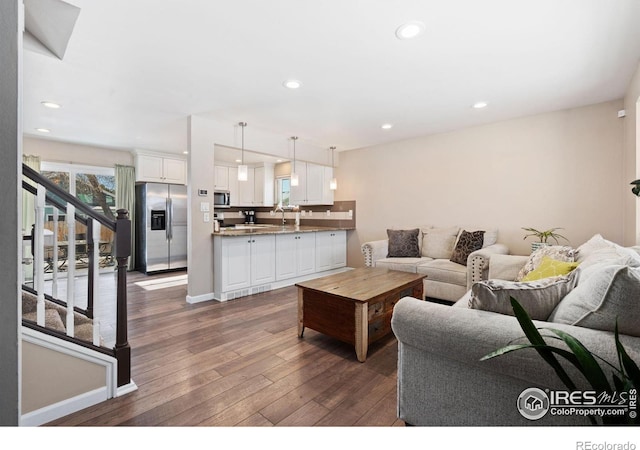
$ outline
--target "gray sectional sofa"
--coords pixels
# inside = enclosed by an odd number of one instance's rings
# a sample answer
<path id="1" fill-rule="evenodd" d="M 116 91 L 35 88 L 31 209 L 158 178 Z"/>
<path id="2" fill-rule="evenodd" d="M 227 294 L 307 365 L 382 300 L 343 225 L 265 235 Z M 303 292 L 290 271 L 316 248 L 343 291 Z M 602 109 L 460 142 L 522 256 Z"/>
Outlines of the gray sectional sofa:
<path id="1" fill-rule="evenodd" d="M 410 425 L 455 426 L 472 426 L 589 425 L 587 418 L 575 415 L 558 416 L 549 413 L 537 420 L 526 419 L 516 407 L 519 396 L 529 388 L 567 390 L 555 373 L 534 350 L 526 349 L 481 362 L 482 357 L 514 341 L 522 343 L 523 332 L 513 315 L 496 312 L 505 298 L 504 293 L 525 299 L 538 328 L 552 327 L 570 334 L 578 339 L 590 350 L 612 363 L 617 364 L 613 328 L 616 317 L 619 321 L 622 343 L 633 360 L 640 364 L 640 247 L 623 248 L 597 235 L 576 249 L 572 256 L 580 264 L 570 273 L 530 282 L 516 281 L 534 256 L 497 255 L 491 258 L 488 270 L 489 280 L 478 283 L 452 307 L 405 296 L 395 306 L 392 319 L 392 329 L 398 340 L 398 417 Z M 576 369 L 571 366 L 566 369 L 582 390 L 589 387 Z M 569 283 L 569 293 L 558 291 L 556 283 Z M 541 310 L 531 300 L 536 298 L 547 302 Z M 556 303 L 547 318 L 549 309 L 548 300 Z M 559 341 L 546 339 L 558 346 Z"/>
<path id="2" fill-rule="evenodd" d="M 509 254 L 508 246 L 498 243 L 498 229 L 488 229 L 484 232 L 482 248 L 470 253 L 463 264 L 450 261 L 462 232 L 466 230 L 480 230 L 480 228 L 455 226 L 445 227 L 422 226 L 414 228 L 418 231 L 417 252 L 411 256 L 389 256 L 389 239 L 370 241 L 362 244 L 361 249 L 367 267 L 383 267 L 395 270 L 425 274 L 424 289 L 425 295 L 431 298 L 444 300 L 452 303 L 456 301 L 469 290 L 474 282 L 487 279 L 490 256 L 497 254 Z"/>

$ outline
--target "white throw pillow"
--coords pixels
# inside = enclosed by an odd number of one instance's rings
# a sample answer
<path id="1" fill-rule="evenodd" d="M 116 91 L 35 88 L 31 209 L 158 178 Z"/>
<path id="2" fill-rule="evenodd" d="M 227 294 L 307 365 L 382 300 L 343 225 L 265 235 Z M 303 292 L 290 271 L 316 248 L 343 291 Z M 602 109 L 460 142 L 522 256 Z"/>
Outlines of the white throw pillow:
<path id="1" fill-rule="evenodd" d="M 450 259 L 452 255 L 458 233 L 458 226 L 453 226 L 455 227 L 422 229 L 422 248 L 421 252 L 422 256 L 429 257 L 435 259 Z"/>
<path id="2" fill-rule="evenodd" d="M 507 315 L 515 315 L 509 298 L 514 297 L 525 310 L 533 320 L 546 320 L 560 302 L 575 286 L 576 278 L 573 272 L 567 276 L 547 278 L 530 282 L 517 282 L 493 279 L 474 283 L 471 290 L 471 296 L 469 300 L 469 308 L 495 312 Z"/>
<path id="3" fill-rule="evenodd" d="M 619 333 L 640 337 L 640 268 L 634 268 L 624 265 L 613 265 L 601 263 L 580 271 L 579 283 L 558 305 L 549 317 L 550 322 L 561 323 L 607 331 L 614 331 L 617 318 Z"/>

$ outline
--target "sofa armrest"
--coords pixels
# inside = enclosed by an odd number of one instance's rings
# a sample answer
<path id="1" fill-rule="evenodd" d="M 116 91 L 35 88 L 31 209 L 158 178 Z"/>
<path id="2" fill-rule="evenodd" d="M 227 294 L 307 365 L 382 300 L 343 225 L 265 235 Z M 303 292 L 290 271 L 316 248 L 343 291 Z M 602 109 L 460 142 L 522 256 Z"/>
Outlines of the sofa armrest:
<path id="1" fill-rule="evenodd" d="M 494 255 L 505 255 L 509 253 L 509 249 L 506 245 L 497 243 L 473 252 L 469 256 L 467 260 L 467 289 L 471 289 L 471 286 L 476 282 L 488 279 L 488 271 L 491 257 Z"/>
<path id="2" fill-rule="evenodd" d="M 495 255 L 491 260 L 489 264 L 488 275 L 488 279 L 498 279 L 511 281 L 515 281 L 519 272 L 528 260 L 530 256 L 514 255 Z"/>
<path id="3" fill-rule="evenodd" d="M 375 265 L 375 261 L 386 257 L 388 253 L 388 238 L 383 240 L 379 240 L 366 242 L 361 245 L 361 250 L 364 256 L 365 262 L 365 266 L 369 267 L 373 267 Z"/>

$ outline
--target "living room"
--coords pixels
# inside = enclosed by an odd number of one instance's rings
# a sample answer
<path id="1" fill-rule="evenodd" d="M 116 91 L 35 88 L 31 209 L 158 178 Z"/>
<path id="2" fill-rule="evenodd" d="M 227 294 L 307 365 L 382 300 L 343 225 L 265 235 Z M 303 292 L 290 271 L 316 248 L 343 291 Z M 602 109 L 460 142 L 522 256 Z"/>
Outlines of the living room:
<path id="1" fill-rule="evenodd" d="M 181 155 L 188 161 L 190 189 L 212 189 L 211 169 L 215 158 L 211 143 L 240 147 L 237 120 L 248 120 L 246 148 L 291 159 L 290 136 L 300 134 L 298 158 L 328 165 L 330 145 L 337 145 L 335 175 L 339 183 L 334 198 L 339 201 L 356 201 L 358 209 L 357 229 L 348 234 L 347 266 L 363 267 L 362 242 L 386 238 L 386 229 L 452 225 L 499 228 L 499 242 L 508 246 L 511 254 L 526 255 L 530 250 L 522 227 L 561 227 L 571 245 L 578 246 L 597 233 L 623 246 L 637 244 L 639 206 L 629 183 L 637 178 L 638 100 L 640 96 L 640 69 L 637 44 L 626 42 L 616 49 L 590 43 L 582 33 L 584 39 L 575 48 L 562 48 L 550 58 L 561 66 L 572 66 L 572 71 L 559 73 L 560 68 L 527 66 L 531 78 L 501 70 L 481 69 L 521 101 L 520 106 L 501 107 L 508 97 L 494 86 L 486 91 L 477 86 L 473 98 L 449 95 L 459 114 L 457 122 L 448 121 L 452 113 L 447 98 L 435 100 L 435 92 L 415 83 L 415 97 L 402 93 L 384 105 L 401 107 L 387 117 L 373 117 L 365 112 L 377 101 L 371 95 L 359 97 L 367 125 L 352 124 L 353 128 L 367 128 L 370 136 L 354 139 L 345 131 L 320 135 L 309 124 L 297 123 L 297 101 L 281 100 L 292 108 L 280 125 L 263 117 L 278 111 L 248 111 L 237 105 L 217 114 L 200 114 L 211 106 L 196 103 L 177 121 L 174 113 L 163 123 L 168 129 L 148 127 L 154 139 L 120 145 L 109 139 L 112 128 L 93 141 L 85 136 L 75 139 L 55 128 L 64 121 L 48 115 L 50 138 L 36 131 L 33 115 L 25 123 L 23 154 L 38 154 L 44 159 L 96 165 L 134 164 L 130 150 L 142 147 Z M 190 265 L 187 298 L 203 298 L 213 292 L 211 224 L 195 220 L 191 228 Z M 324 116 L 329 129 L 350 128 L 339 123 L 347 114 L 335 112 L 347 105 L 341 101 L 330 104 L 311 102 L 318 109 L 325 110 L 325 114 L 311 118 L 318 124 Z M 474 83 L 453 75 L 469 70 L 467 62 L 458 62 L 450 73 L 440 76 L 454 83 Z M 427 114 L 419 108 L 411 113 L 424 113 L 423 117 L 402 112 L 402 106 L 421 102 L 434 104 Z M 595 5 L 577 29 L 589 29 L 598 14 L 607 15 Z M 163 65 L 163 69 L 178 76 L 193 69 L 183 63 Z M 504 56 L 514 66 L 521 65 L 537 45 L 532 45 L 521 55 Z M 539 93 L 536 79 L 555 79 L 550 94 Z M 268 68 L 264 60 L 257 60 L 244 70 L 286 72 Z M 611 13 L 610 22 L 628 29 L 628 17 Z M 214 79 L 226 88 L 222 89 L 242 91 L 243 85 Z M 586 57 L 591 50 L 605 61 L 597 67 Z M 115 64 L 114 79 L 128 76 L 124 66 Z M 622 66 L 602 67 L 619 61 L 611 54 L 624 54 Z M 314 84 L 306 76 L 297 95 Z M 637 12 L 631 2 L 622 2 L 621 10 Z M 406 2 L 407 11 L 419 11 L 418 2 Z M 482 99 L 489 104 L 477 110 L 470 105 Z M 380 130 L 381 120 L 393 122 L 393 128 Z M 169 129 L 180 129 L 178 141 L 169 136 Z M 584 74 L 597 72 L 602 77 L 594 81 Z M 567 52 L 573 51 L 582 59 L 571 60 Z M 60 111 L 71 110 L 73 103 L 64 103 Z M 617 34 L 611 45 L 619 45 L 623 38 Z M 194 195 L 191 205 L 194 209 L 201 201 Z M 352 66 L 340 60 L 345 73 Z M 80 2 L 72 2 L 82 9 L 91 7 Z M 73 34 L 68 54 L 73 58 Z M 30 92 L 30 100 L 45 93 Z M 545 40 L 545 53 L 554 47 Z M 107 122 L 110 114 L 96 113 Z M 55 61 L 57 71 L 66 62 Z M 264 101 L 279 103 L 279 96 Z M 118 92 L 114 97 L 136 95 Z M 557 37 L 562 35 L 562 26 L 557 26 Z M 500 1 L 492 8 L 506 8 Z M 554 16 L 551 3 L 546 14 Z M 138 78 L 136 88 L 145 91 Z M 260 82 L 257 89 L 270 90 Z M 334 114 L 341 120 L 326 119 Z M 631 30 L 627 36 L 639 37 Z M 165 108 L 155 103 L 156 111 Z M 239 51 L 236 58 L 246 58 Z"/>

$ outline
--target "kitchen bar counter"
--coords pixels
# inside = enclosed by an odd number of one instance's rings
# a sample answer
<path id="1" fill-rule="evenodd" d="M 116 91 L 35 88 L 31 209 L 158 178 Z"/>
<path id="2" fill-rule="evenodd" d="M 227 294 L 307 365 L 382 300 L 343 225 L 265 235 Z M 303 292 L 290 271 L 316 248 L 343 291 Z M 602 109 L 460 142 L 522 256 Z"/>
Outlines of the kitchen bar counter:
<path id="1" fill-rule="evenodd" d="M 258 224 L 257 226 L 247 225 L 240 225 L 237 227 L 231 227 L 221 228 L 219 232 L 213 232 L 212 236 L 233 236 L 256 235 L 282 234 L 293 233 L 318 232 L 327 231 L 352 230 L 354 228 L 327 227 L 323 226 L 307 226 L 303 225 L 299 226 L 294 226 L 264 225 Z"/>

